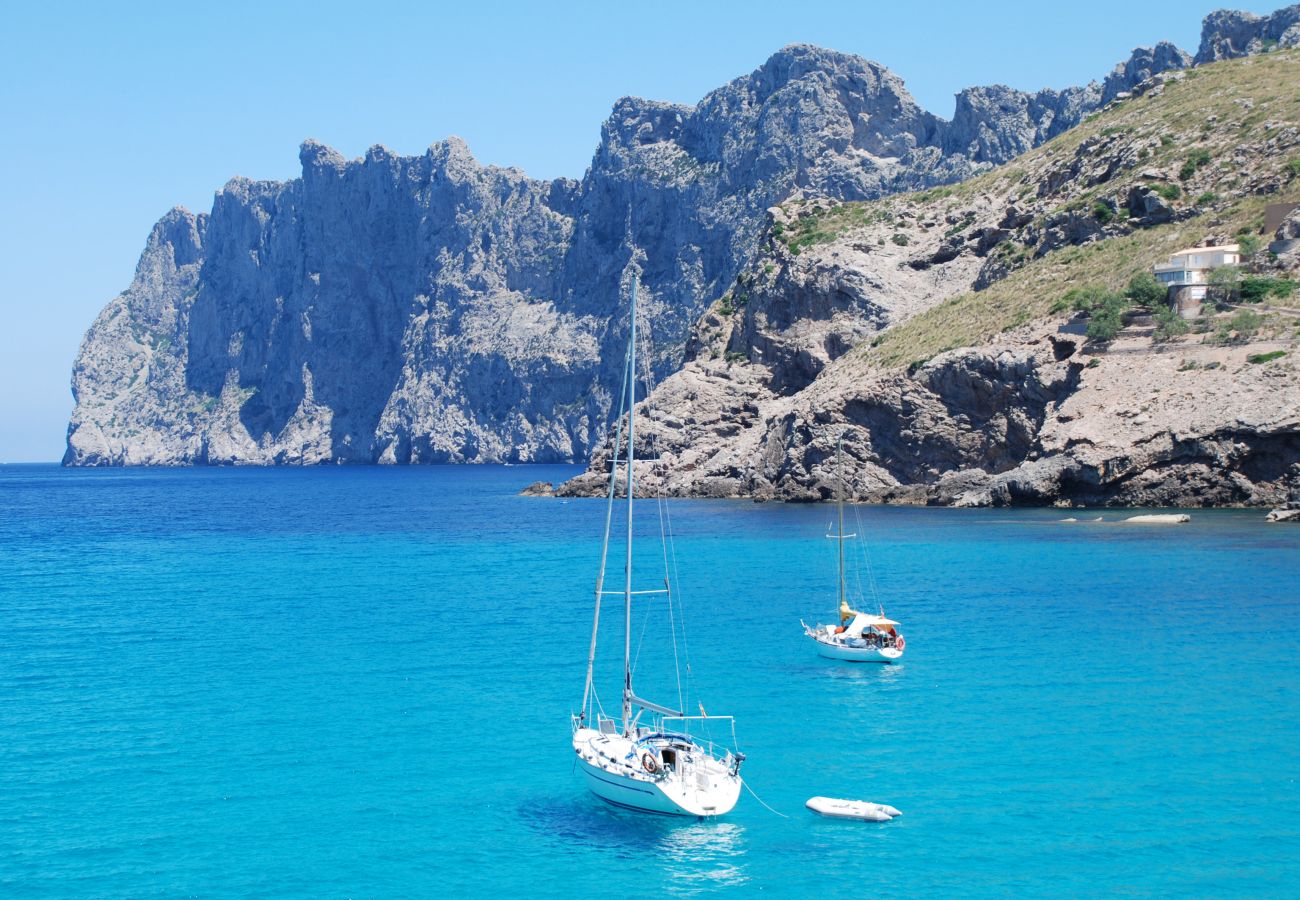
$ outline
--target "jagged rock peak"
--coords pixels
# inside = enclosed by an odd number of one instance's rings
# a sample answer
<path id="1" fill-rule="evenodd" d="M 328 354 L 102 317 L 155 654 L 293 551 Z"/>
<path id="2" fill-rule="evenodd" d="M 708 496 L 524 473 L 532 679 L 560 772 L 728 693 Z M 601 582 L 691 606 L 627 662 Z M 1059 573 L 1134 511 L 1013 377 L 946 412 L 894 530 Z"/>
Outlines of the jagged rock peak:
<path id="1" fill-rule="evenodd" d="M 199 261 L 202 256 L 202 245 L 208 219 L 207 214 L 194 214 L 182 206 L 176 206 L 167 212 L 153 227 L 137 265 L 136 272 L 137 279 L 159 274 L 164 270 L 168 272 Z"/>
<path id="2" fill-rule="evenodd" d="M 802 43 L 785 45 L 746 78 L 755 86 L 767 87 L 770 93 L 809 75 L 842 72 L 873 80 L 881 86 L 906 94 L 902 79 L 883 65 L 856 55 Z"/>
<path id="3" fill-rule="evenodd" d="M 1188 68 L 1193 64 L 1193 57 L 1170 42 L 1163 41 L 1152 47 L 1140 47 L 1133 50 L 1129 59 L 1118 64 L 1103 83 L 1101 103 L 1108 103 L 1121 93 L 1130 91 L 1145 80 L 1163 72 Z"/>
<path id="4" fill-rule="evenodd" d="M 617 101 L 602 128 L 602 144 L 614 144 L 625 145 L 648 144 L 677 139 L 685 121 L 694 111 L 693 106 L 626 96 Z"/>
<path id="5" fill-rule="evenodd" d="M 304 170 L 311 168 L 344 168 L 348 162 L 344 156 L 332 148 L 314 139 L 309 138 L 301 144 L 299 156 L 300 162 Z"/>
<path id="6" fill-rule="evenodd" d="M 1245 11 L 1217 10 L 1204 17 L 1200 46 L 1194 61 L 1199 64 L 1249 55 L 1267 49 L 1272 44 L 1283 48 L 1300 46 L 1300 3 L 1283 8 L 1263 17 Z"/>

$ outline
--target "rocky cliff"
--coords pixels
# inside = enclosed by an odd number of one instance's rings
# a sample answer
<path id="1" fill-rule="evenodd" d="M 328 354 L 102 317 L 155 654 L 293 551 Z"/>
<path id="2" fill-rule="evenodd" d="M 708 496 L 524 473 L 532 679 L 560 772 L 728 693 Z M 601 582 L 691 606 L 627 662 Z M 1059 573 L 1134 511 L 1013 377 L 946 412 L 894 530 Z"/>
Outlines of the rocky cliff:
<path id="1" fill-rule="evenodd" d="M 1278 51 L 1151 78 L 1096 117 L 999 169 L 956 185 L 865 203 L 799 199 L 771 210 L 760 253 L 695 326 L 684 367 L 661 384 L 638 410 L 642 491 L 669 495 L 821 500 L 835 492 L 834 446 L 843 435 L 847 488 L 853 498 L 890 502 L 953 504 L 1279 505 L 1300 499 L 1300 298 L 1293 295 L 1300 256 L 1265 251 L 1265 207 L 1300 203 L 1300 97 L 1279 86 L 1300 84 L 1300 50 Z M 1088 340 L 1075 313 L 1080 288 L 1114 292 L 1179 248 L 1232 239 L 1242 243 L 1259 282 L 1279 285 L 1272 299 L 1209 310 L 1187 326 L 1139 316 L 1113 340 Z M 610 447 L 597 449 L 589 472 L 561 487 L 562 494 L 596 493 L 604 487 Z M 1294 214 L 1277 230 L 1275 247 L 1287 250 Z"/>
<path id="2" fill-rule="evenodd" d="M 399 157 L 378 146 L 356 161 L 309 140 L 301 149 L 302 177 L 285 183 L 233 179 L 219 192 L 209 215 L 173 210 L 153 230 L 130 288 L 109 303 L 86 335 L 73 370 L 74 408 L 65 463 L 94 464 L 547 461 L 585 458 L 604 433 L 621 345 L 620 301 L 630 265 L 639 268 L 655 335 L 654 366 L 661 377 L 679 368 L 687 333 L 709 301 L 727 290 L 759 244 L 767 208 L 793 197 L 865 200 L 967 179 L 1067 131 L 1096 109 L 1158 73 L 1186 67 L 1189 57 L 1166 43 L 1122 62 L 1101 84 L 1029 94 L 1000 86 L 963 90 L 952 122 L 920 110 L 897 77 L 874 62 L 808 46 L 786 47 L 753 72 L 687 106 L 626 98 L 605 122 L 591 167 L 581 181 L 536 182 L 517 170 L 483 166 L 453 137 L 418 157 Z M 1278 14 L 1266 21 L 1241 13 L 1208 23 L 1200 54 L 1227 56 L 1269 48 Z"/>

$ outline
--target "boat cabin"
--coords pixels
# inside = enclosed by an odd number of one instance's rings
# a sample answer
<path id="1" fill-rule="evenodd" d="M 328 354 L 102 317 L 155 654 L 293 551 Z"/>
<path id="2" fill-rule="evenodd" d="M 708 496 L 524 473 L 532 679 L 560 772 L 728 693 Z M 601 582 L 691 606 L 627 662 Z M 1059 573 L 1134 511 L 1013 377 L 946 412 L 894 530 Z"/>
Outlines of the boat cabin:
<path id="1" fill-rule="evenodd" d="M 835 632 L 850 640 L 862 640 L 868 643 L 890 644 L 898 637 L 897 626 L 901 623 L 887 618 L 881 614 L 869 614 L 848 608 L 846 604 L 841 607 L 841 625 Z"/>

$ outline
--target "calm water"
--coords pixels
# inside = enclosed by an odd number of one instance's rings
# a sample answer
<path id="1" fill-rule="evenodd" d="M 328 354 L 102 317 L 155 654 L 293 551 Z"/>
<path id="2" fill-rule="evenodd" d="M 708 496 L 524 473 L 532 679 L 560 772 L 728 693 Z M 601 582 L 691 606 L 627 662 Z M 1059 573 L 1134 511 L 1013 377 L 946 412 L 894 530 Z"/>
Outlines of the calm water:
<path id="1" fill-rule="evenodd" d="M 86 471 L 0 466 L 0 896 L 456 896 L 741 895 L 1194 894 L 1296 895 L 1300 880 L 1300 528 L 1264 525 L 1261 512 L 1199 512 L 1182 528 L 1059 523 L 1061 512 L 862 509 L 878 591 L 909 637 L 905 665 L 861 668 L 816 659 L 797 623 L 827 617 L 834 605 L 830 509 L 706 501 L 670 503 L 689 633 L 678 658 L 693 706 L 736 715 L 749 784 L 783 819 L 747 795 L 724 821 L 678 823 L 612 811 L 587 794 L 572 766 L 567 716 L 580 698 L 603 504 L 517 498 L 523 483 L 570 473 L 561 468 Z M 637 612 L 638 693 L 675 701 L 672 654 Z M 879 825 L 822 821 L 801 806 L 813 794 L 874 799 L 901 807 L 903 818 Z M 613 707 L 618 684 L 608 668 L 598 686 Z M 602 644 L 622 642 L 613 616 Z"/>

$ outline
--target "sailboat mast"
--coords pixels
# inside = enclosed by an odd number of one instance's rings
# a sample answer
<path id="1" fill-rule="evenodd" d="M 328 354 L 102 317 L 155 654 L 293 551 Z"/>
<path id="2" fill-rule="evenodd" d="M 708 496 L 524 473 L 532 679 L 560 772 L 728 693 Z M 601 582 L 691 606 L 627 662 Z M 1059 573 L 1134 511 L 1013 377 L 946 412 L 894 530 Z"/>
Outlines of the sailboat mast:
<path id="1" fill-rule="evenodd" d="M 596 585 L 593 624 L 587 664 L 582 706 L 584 720 L 592 697 L 592 687 L 603 591 L 606 573 L 616 486 L 617 464 L 622 441 L 622 412 L 627 406 L 630 372 L 625 368 L 619 407 L 619 416 L 612 448 L 610 464 L 610 482 L 608 491 L 605 526 L 601 552 L 601 560 Z"/>
<path id="2" fill-rule="evenodd" d="M 630 726 L 632 698 L 631 671 L 631 611 L 633 543 L 633 522 L 635 419 L 636 347 L 638 276 L 634 271 L 631 287 L 630 322 L 630 344 L 628 358 L 628 385 L 629 389 L 628 408 L 628 439 L 626 491 L 627 530 L 626 539 L 625 584 L 625 643 L 623 709 L 623 730 L 626 735 Z"/>
<path id="3" fill-rule="evenodd" d="M 846 603 L 844 556 L 844 484 L 842 470 L 842 433 L 837 441 L 837 470 L 838 490 L 837 495 L 838 517 L 838 542 L 839 602 L 838 613 L 842 616 L 842 611 Z"/>

